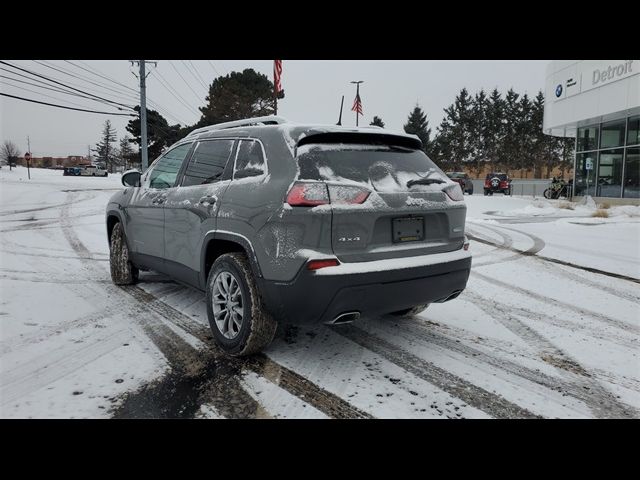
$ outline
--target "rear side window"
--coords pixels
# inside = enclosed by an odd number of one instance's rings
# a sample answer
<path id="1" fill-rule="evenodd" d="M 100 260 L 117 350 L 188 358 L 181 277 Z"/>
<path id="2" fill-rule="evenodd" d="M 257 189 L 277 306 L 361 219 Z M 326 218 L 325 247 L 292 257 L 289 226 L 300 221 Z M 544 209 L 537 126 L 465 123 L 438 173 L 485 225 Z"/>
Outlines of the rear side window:
<path id="1" fill-rule="evenodd" d="M 233 148 L 233 140 L 210 140 L 199 142 L 197 145 L 187 167 L 182 184 L 182 186 L 191 186 L 212 183 L 218 181 L 223 173 Z"/>
<path id="2" fill-rule="evenodd" d="M 192 145 L 191 143 L 187 143 L 174 148 L 166 153 L 158 159 L 150 173 L 149 187 L 160 189 L 173 187 L 180 169 L 184 160 Z"/>
<path id="3" fill-rule="evenodd" d="M 435 165 L 423 151 L 409 148 L 381 145 L 357 144 L 308 144 L 298 148 L 299 179 L 352 183 L 357 182 L 381 192 L 408 191 L 407 181 L 425 178 L 449 181 L 445 174 Z"/>
<path id="4" fill-rule="evenodd" d="M 238 149 L 235 168 L 234 177 L 236 179 L 263 175 L 265 172 L 265 162 L 262 147 L 259 142 L 252 140 L 241 140 Z"/>

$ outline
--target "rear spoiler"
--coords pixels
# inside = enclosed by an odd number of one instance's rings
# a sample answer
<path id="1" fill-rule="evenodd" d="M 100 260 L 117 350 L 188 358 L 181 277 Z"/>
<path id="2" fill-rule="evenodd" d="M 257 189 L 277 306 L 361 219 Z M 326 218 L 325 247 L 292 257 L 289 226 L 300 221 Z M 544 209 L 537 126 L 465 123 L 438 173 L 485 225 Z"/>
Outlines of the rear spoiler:
<path id="1" fill-rule="evenodd" d="M 422 149 L 422 141 L 417 137 L 375 132 L 327 132 L 325 133 L 315 133 L 305 136 L 298 141 L 296 147 L 308 144 L 329 143 L 333 144 L 338 143 L 350 143 L 380 145 L 390 145 L 413 149 Z"/>

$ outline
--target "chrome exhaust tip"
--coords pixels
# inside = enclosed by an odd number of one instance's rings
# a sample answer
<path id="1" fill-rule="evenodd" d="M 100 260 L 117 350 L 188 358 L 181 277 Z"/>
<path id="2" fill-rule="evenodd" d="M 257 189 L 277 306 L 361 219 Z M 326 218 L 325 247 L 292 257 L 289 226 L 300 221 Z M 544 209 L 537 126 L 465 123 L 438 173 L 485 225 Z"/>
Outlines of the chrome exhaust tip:
<path id="1" fill-rule="evenodd" d="M 360 312 L 355 311 L 353 312 L 346 312 L 341 314 L 337 316 L 332 320 L 327 322 L 327 324 L 334 325 L 350 323 L 360 318 Z"/>

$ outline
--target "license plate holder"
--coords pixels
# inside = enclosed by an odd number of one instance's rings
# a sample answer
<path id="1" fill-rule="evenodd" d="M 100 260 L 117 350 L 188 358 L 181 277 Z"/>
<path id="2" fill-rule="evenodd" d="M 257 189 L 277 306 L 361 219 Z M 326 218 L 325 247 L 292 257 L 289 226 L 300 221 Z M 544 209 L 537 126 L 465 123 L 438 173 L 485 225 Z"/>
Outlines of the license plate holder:
<path id="1" fill-rule="evenodd" d="M 414 217 L 401 217 L 392 219 L 392 225 L 393 243 L 404 243 L 414 241 L 420 241 L 424 239 L 424 217 L 420 216 Z"/>

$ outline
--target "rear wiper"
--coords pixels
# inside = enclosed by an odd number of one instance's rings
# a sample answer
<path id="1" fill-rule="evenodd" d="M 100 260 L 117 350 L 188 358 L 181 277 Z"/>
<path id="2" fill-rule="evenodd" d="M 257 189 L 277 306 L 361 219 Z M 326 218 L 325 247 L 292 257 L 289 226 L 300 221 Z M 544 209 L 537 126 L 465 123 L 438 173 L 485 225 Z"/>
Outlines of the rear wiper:
<path id="1" fill-rule="evenodd" d="M 420 178 L 422 179 L 409 180 L 406 184 L 407 187 L 410 187 L 414 185 L 422 185 L 439 184 L 446 183 L 445 181 L 440 179 L 434 178 Z"/>

